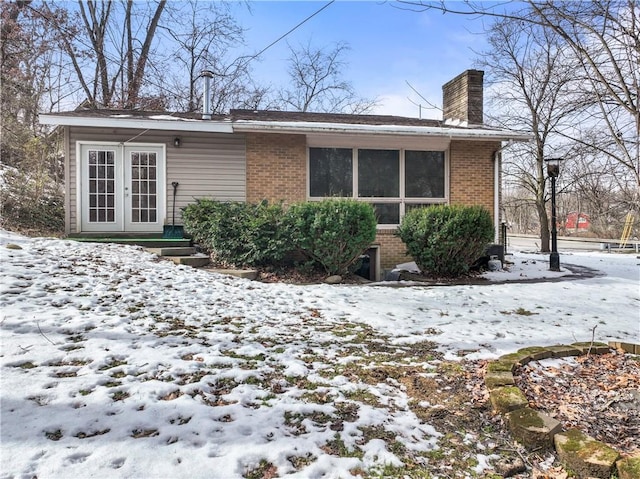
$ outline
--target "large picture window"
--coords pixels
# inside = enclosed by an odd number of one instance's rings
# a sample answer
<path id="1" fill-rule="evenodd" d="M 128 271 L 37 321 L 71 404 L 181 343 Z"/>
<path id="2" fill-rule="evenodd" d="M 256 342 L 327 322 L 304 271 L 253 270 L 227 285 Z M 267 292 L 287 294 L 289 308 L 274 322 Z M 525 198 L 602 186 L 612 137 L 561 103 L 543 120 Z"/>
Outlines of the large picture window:
<path id="1" fill-rule="evenodd" d="M 343 148 L 311 148 L 309 156 L 310 171 L 309 184 L 311 197 L 348 197 L 352 196 L 353 188 L 353 183 L 352 150 Z"/>
<path id="2" fill-rule="evenodd" d="M 374 150 L 362 149 L 358 150 L 358 197 L 373 197 L 390 198 L 399 197 L 400 193 L 400 187 L 399 183 L 400 171 L 399 150 Z"/>
<path id="3" fill-rule="evenodd" d="M 350 197 L 371 203 L 375 208 L 379 225 L 397 225 L 406 211 L 412 208 L 433 204 L 446 203 L 446 164 L 444 151 L 428 151 L 393 149 L 309 148 L 309 196 L 312 200 L 329 197 Z"/>

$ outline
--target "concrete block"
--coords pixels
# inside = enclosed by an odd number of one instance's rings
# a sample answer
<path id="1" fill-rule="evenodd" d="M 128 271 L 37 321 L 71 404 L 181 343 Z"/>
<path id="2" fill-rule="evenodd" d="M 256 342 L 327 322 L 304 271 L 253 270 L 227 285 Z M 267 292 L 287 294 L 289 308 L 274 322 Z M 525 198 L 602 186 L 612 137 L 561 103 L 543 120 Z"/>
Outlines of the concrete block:
<path id="1" fill-rule="evenodd" d="M 485 378 L 485 385 L 490 391 L 499 387 L 515 385 L 513 373 L 504 371 L 497 372 L 490 372 L 486 373 Z"/>
<path id="2" fill-rule="evenodd" d="M 214 268 L 209 270 L 209 271 L 220 274 L 228 275 L 240 278 L 252 280 L 256 279 L 258 274 L 257 270 L 247 269 L 218 269 Z"/>
<path id="3" fill-rule="evenodd" d="M 620 456 L 616 450 L 576 429 L 572 429 L 562 433 L 556 434 L 554 438 L 555 447 L 560 460 L 566 467 L 574 472 L 579 477 L 590 477 L 602 479 L 609 479 Z"/>
<path id="4" fill-rule="evenodd" d="M 498 413 L 502 414 L 526 407 L 528 405 L 528 401 L 520 389 L 514 386 L 506 386 L 502 387 L 499 387 L 490 391 L 490 400 L 494 410 Z"/>
<path id="5" fill-rule="evenodd" d="M 552 448 L 554 436 L 562 431 L 562 427 L 559 421 L 545 414 L 527 407 L 507 413 L 506 417 L 509 428 L 513 437 L 528 449 L 543 449 L 548 450 Z"/>
<path id="6" fill-rule="evenodd" d="M 516 368 L 518 364 L 517 362 L 506 360 L 502 360 L 500 359 L 495 361 L 491 361 L 487 366 L 487 373 L 498 372 L 508 372 L 512 373 Z"/>
<path id="7" fill-rule="evenodd" d="M 629 343 L 619 342 L 614 342 L 612 341 L 608 343 L 610 347 L 616 349 L 625 351 L 626 353 L 635 354 L 640 354 L 640 344 Z"/>
<path id="8" fill-rule="evenodd" d="M 555 346 L 550 346 L 545 349 L 549 350 L 552 354 L 552 358 L 561 358 L 574 356 L 578 356 L 581 354 L 581 350 L 575 347 L 567 345 L 553 345 Z"/>
<path id="9" fill-rule="evenodd" d="M 500 361 L 509 361 L 514 363 L 514 367 L 517 366 L 521 366 L 526 364 L 530 361 L 529 354 L 527 353 L 516 352 L 501 356 L 497 359 Z"/>
<path id="10" fill-rule="evenodd" d="M 552 357 L 552 352 L 546 348 L 537 346 L 519 349 L 518 354 L 526 355 L 526 363 L 533 361 L 538 361 Z"/>
<path id="11" fill-rule="evenodd" d="M 616 465 L 618 472 L 618 479 L 636 479 L 640 478 L 640 452 L 638 452 L 633 455 L 624 458 L 617 461 Z"/>
<path id="12" fill-rule="evenodd" d="M 606 354 L 612 351 L 608 344 L 597 342 L 592 343 L 590 342 L 577 342 L 570 345 L 580 350 L 583 355 L 588 353 L 593 354 Z"/>
<path id="13" fill-rule="evenodd" d="M 195 267 L 200 267 L 209 264 L 210 260 L 209 256 L 167 256 L 166 258 L 172 261 L 176 264 L 180 264 Z"/>
<path id="14" fill-rule="evenodd" d="M 161 247 L 159 248 L 147 248 L 149 252 L 153 253 L 159 256 L 190 256 L 196 253 L 196 247 Z"/>

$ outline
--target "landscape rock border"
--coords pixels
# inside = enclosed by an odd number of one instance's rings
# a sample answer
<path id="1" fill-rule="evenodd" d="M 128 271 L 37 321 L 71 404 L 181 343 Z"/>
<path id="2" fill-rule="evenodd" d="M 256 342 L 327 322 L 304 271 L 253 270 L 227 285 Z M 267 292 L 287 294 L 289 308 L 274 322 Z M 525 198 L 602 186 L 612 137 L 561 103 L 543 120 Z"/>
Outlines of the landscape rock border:
<path id="1" fill-rule="evenodd" d="M 562 464 L 580 478 L 592 478 L 609 479 L 615 468 L 619 479 L 640 479 L 640 453 L 622 458 L 618 451 L 576 429 L 563 430 L 562 425 L 556 419 L 529 407 L 527 398 L 515 383 L 514 373 L 518 368 L 531 362 L 551 358 L 560 358 L 590 354 L 606 354 L 612 349 L 619 349 L 632 354 L 640 354 L 640 344 L 614 342 L 605 343 L 593 342 L 581 342 L 568 345 L 538 346 L 520 349 L 515 353 L 504 355 L 488 364 L 485 376 L 485 382 L 493 409 L 504 417 L 512 436 L 526 448 L 532 450 L 555 450 Z"/>

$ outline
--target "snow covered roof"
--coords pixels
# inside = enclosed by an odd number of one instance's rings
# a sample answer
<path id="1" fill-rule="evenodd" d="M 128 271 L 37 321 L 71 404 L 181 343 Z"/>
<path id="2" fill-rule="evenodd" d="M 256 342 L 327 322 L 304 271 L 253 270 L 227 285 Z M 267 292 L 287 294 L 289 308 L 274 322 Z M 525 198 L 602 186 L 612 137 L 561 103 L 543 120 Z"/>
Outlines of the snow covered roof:
<path id="1" fill-rule="evenodd" d="M 483 125 L 452 124 L 437 120 L 423 119 L 385 115 L 361 115 L 278 111 L 268 110 L 233 110 L 227 115 L 213 115 L 211 120 L 203 120 L 200 113 L 157 112 L 122 110 L 80 110 L 71 112 L 40 114 L 40 123 L 64 126 L 110 127 L 181 131 L 191 131 L 225 133 L 244 132 L 316 133 L 369 134 L 467 139 L 481 139 L 501 141 L 527 141 L 531 139 L 531 135 L 527 133 L 498 129 Z"/>
<path id="2" fill-rule="evenodd" d="M 169 112 L 122 110 L 94 109 L 87 109 L 67 112 L 40 114 L 39 119 L 40 123 L 45 124 L 64 126 L 105 127 L 181 131 L 233 133 L 230 122 L 227 116 L 214 116 L 212 120 L 202 121 L 200 113 L 185 113 Z"/>

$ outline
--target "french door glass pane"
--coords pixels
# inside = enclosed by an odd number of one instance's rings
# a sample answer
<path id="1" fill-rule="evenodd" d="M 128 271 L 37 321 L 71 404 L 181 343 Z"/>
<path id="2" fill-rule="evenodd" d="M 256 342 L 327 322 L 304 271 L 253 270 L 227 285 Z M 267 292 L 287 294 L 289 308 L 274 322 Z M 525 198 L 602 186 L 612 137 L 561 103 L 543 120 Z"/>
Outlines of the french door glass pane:
<path id="1" fill-rule="evenodd" d="M 88 150 L 88 176 L 89 190 L 88 194 L 89 214 L 89 222 L 98 223 L 109 223 L 114 221 L 115 215 L 115 152 L 111 150 Z"/>
<path id="2" fill-rule="evenodd" d="M 440 151 L 405 151 L 405 196 L 408 198 L 444 198 L 445 194 L 445 169 L 444 152 Z"/>
<path id="3" fill-rule="evenodd" d="M 351 197 L 353 193 L 353 171 L 352 166 L 353 162 L 351 149 L 337 148 L 310 148 L 309 155 L 310 197 Z"/>
<path id="4" fill-rule="evenodd" d="M 157 175 L 156 168 L 157 160 L 155 152 L 131 152 L 132 173 L 131 188 L 131 221 L 135 223 L 157 222 L 157 208 L 155 194 L 157 187 Z"/>
<path id="5" fill-rule="evenodd" d="M 358 197 L 399 197 L 400 163 L 398 150 L 376 150 L 362 149 L 358 151 Z"/>

